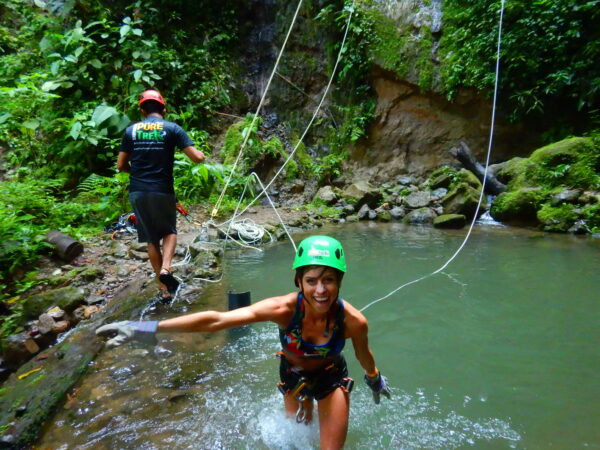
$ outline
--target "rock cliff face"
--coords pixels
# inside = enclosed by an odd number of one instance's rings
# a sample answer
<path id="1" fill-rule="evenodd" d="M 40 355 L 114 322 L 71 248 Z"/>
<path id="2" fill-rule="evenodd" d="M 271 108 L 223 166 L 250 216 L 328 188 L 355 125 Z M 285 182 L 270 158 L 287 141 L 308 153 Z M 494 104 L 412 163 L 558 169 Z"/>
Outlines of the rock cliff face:
<path id="1" fill-rule="evenodd" d="M 375 25 L 381 27 L 377 38 L 368 50 L 373 63 L 369 81 L 375 94 L 376 107 L 374 119 L 367 127 L 367 136 L 356 143 L 350 151 L 349 166 L 359 178 L 379 182 L 387 181 L 400 174 L 423 176 L 442 164 L 458 164 L 448 150 L 463 140 L 471 149 L 475 157 L 483 162 L 488 147 L 492 110 L 491 96 L 471 90 L 462 90 L 449 102 L 440 87 L 438 44 L 444 27 L 440 0 L 379 0 L 367 7 L 385 17 Z M 330 75 L 324 46 L 325 30 L 312 18 L 318 12 L 316 8 L 299 21 L 269 91 L 262 113 L 276 122 L 287 123 L 287 128 L 299 134 L 312 114 Z M 508 124 L 503 121 L 500 108 L 497 112 L 491 163 L 501 162 L 516 156 L 526 156 L 540 144 L 534 132 L 529 132 L 526 124 Z M 265 15 L 254 23 L 254 33 L 270 45 L 262 47 L 260 65 L 255 54 L 247 78 L 264 80 L 276 55 L 273 43 L 273 16 Z M 309 153 L 322 155 L 329 151 L 322 144 L 328 128 L 337 128 L 342 117 L 334 117 L 336 99 L 330 94 L 305 141 Z M 270 2 L 257 2 L 270 11 L 277 10 L 291 17 L 291 7 L 277 0 Z M 277 28 L 281 33 L 287 29 L 288 22 L 280 17 Z M 253 92 L 255 98 L 262 89 L 256 88 Z"/>
<path id="2" fill-rule="evenodd" d="M 487 151 L 491 124 L 492 102 L 491 96 L 471 90 L 462 90 L 452 101 L 448 101 L 442 91 L 439 74 L 440 60 L 438 53 L 439 40 L 443 29 L 442 5 L 439 0 L 388 0 L 375 2 L 371 8 L 384 16 L 388 31 L 379 34 L 402 44 L 392 45 L 382 41 L 379 46 L 371 49 L 374 65 L 371 77 L 371 84 L 376 92 L 377 102 L 375 117 L 368 130 L 368 137 L 359 143 L 351 155 L 353 168 L 375 180 L 385 180 L 402 173 L 422 175 L 444 163 L 457 164 L 447 151 L 461 140 L 467 143 L 478 159 L 483 160 Z M 540 144 L 537 138 L 522 124 L 508 124 L 503 122 L 501 108 L 496 113 L 494 140 L 492 150 L 492 162 L 503 161 L 514 156 L 527 155 Z M 427 88 L 423 86 L 423 79 L 428 79 Z"/>
<path id="3" fill-rule="evenodd" d="M 422 93 L 416 85 L 395 78 L 394 74 L 378 68 L 373 72 L 373 83 L 377 96 L 377 104 L 374 122 L 370 125 L 367 138 L 355 148 L 351 156 L 353 166 L 356 170 L 372 172 L 375 178 L 380 180 L 404 173 L 421 175 L 444 163 L 457 164 L 448 151 L 461 140 L 467 142 L 479 159 L 483 160 L 487 151 L 491 119 L 491 105 L 489 100 L 470 92 L 464 92 L 452 102 L 435 93 Z M 526 136 L 515 125 L 509 128 L 501 120 L 496 121 L 494 141 L 492 149 L 492 162 L 504 160 L 516 155 L 527 154 L 535 144 L 532 138 Z M 530 145 L 522 145 L 522 141 L 531 141 Z"/>

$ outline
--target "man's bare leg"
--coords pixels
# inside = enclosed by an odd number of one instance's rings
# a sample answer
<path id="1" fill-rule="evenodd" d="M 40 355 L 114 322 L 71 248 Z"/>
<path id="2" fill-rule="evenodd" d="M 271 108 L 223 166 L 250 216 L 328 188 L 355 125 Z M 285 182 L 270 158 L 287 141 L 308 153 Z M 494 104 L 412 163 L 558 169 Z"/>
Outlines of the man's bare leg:
<path id="1" fill-rule="evenodd" d="M 159 270 L 164 269 L 170 272 L 171 270 L 172 259 L 173 259 L 177 243 L 177 234 L 169 234 L 164 237 L 162 243 L 162 252 L 161 265 Z"/>

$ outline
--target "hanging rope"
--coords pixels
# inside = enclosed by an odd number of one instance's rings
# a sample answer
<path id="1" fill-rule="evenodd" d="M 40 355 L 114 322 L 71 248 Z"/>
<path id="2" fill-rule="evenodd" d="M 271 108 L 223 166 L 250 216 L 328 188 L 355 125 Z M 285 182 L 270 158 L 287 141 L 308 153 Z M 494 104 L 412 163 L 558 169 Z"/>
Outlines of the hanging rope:
<path id="1" fill-rule="evenodd" d="M 423 280 L 441 272 L 455 259 L 465 246 L 470 236 L 478 216 L 481 204 L 483 199 L 486 181 L 490 160 L 493 139 L 497 99 L 499 79 L 501 43 L 504 8 L 504 0 L 501 0 L 501 4 L 498 29 L 497 47 L 495 73 L 495 78 L 490 131 L 482 186 L 476 210 L 467 233 L 459 248 L 455 252 L 441 267 L 434 271 L 417 279 L 404 284 L 398 287 L 386 295 L 369 303 L 360 310 L 361 312 L 378 303 L 388 298 L 403 288 Z"/>
<path id="2" fill-rule="evenodd" d="M 302 4 L 302 0 L 299 0 L 296 10 L 289 28 L 277 58 L 271 74 L 269 78 L 258 106 L 255 112 L 250 126 L 247 131 L 231 171 L 228 177 L 224 187 L 212 211 L 211 216 L 214 218 L 217 214 L 227 189 L 230 183 L 238 163 L 245 147 L 250 137 L 253 128 L 257 120 L 260 111 L 266 98 L 267 93 L 278 67 L 281 58 L 298 15 L 300 8 Z"/>
<path id="3" fill-rule="evenodd" d="M 262 195 L 267 195 L 267 190 L 282 172 L 285 167 L 292 158 L 302 142 L 315 120 L 322 106 L 332 84 L 340 61 L 345 50 L 345 45 L 349 31 L 354 11 L 355 0 L 349 8 L 349 14 L 339 52 L 330 77 L 320 101 L 315 110 L 309 122 L 292 151 L 279 169 L 269 182 L 239 214 L 240 215 L 247 211 Z"/>

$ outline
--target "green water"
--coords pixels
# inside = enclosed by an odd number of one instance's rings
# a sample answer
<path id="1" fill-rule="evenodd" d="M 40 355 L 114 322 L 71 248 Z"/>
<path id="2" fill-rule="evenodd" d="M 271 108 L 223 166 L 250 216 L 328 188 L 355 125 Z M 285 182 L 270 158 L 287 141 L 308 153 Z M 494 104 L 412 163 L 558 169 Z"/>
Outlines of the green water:
<path id="1" fill-rule="evenodd" d="M 378 364 L 394 389 L 392 400 L 374 406 L 349 342 L 345 350 L 351 374 L 357 381 L 352 397 L 350 425 L 346 449 L 481 448 L 485 449 L 600 448 L 600 386 L 597 375 L 600 364 L 600 328 L 598 324 L 600 240 L 534 233 L 509 228 L 477 227 L 467 247 L 444 272 L 407 287 L 364 311 L 370 325 L 370 343 Z M 83 381 L 74 401 L 56 415 L 37 445 L 63 449 L 80 448 L 308 449 L 318 447 L 318 428 L 296 425 L 283 417 L 280 394 L 276 391 L 278 342 L 275 324 L 257 324 L 232 333 L 161 335 L 161 351 L 154 352 L 132 345 L 102 352 Z M 318 231 L 335 235 L 345 245 L 349 269 L 342 288 L 342 297 L 361 308 L 407 282 L 436 270 L 454 253 L 466 232 L 385 224 L 358 224 Z M 163 318 L 197 310 L 226 308 L 226 290 L 251 291 L 253 300 L 293 290 L 291 269 L 292 248 L 289 242 L 274 245 L 263 252 L 231 252 L 227 258 L 224 283 L 207 287 L 196 304 L 177 304 L 173 311 L 156 311 L 150 318 Z"/>

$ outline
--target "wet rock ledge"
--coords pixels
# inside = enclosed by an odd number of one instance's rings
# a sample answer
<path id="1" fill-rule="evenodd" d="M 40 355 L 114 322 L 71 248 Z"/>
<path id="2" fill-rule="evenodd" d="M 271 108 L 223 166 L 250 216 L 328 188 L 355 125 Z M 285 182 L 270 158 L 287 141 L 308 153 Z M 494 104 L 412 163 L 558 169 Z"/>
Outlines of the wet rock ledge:
<path id="1" fill-rule="evenodd" d="M 26 448 L 35 441 L 43 424 L 69 395 L 75 385 L 102 348 L 103 342 L 95 336 L 95 329 L 104 323 L 122 320 L 131 320 L 139 317 L 142 310 L 148 306 L 149 300 L 156 296 L 157 288 L 153 280 L 143 277 L 132 280 L 124 290 L 108 300 L 100 310 L 63 335 L 55 345 L 42 351 L 12 374 L 0 388 L 0 448 L 19 449 Z M 202 268 L 204 276 L 215 279 L 220 272 L 220 263 L 221 249 L 217 246 L 206 243 L 195 245 L 195 257 L 189 266 Z M 46 301 L 40 298 L 40 306 L 46 307 Z M 53 324 L 59 323 L 53 318 L 49 317 Z M 53 297 L 51 303 L 55 304 L 57 299 Z M 205 264 L 208 259 L 212 264 Z M 66 310 L 72 309 L 67 305 Z"/>

